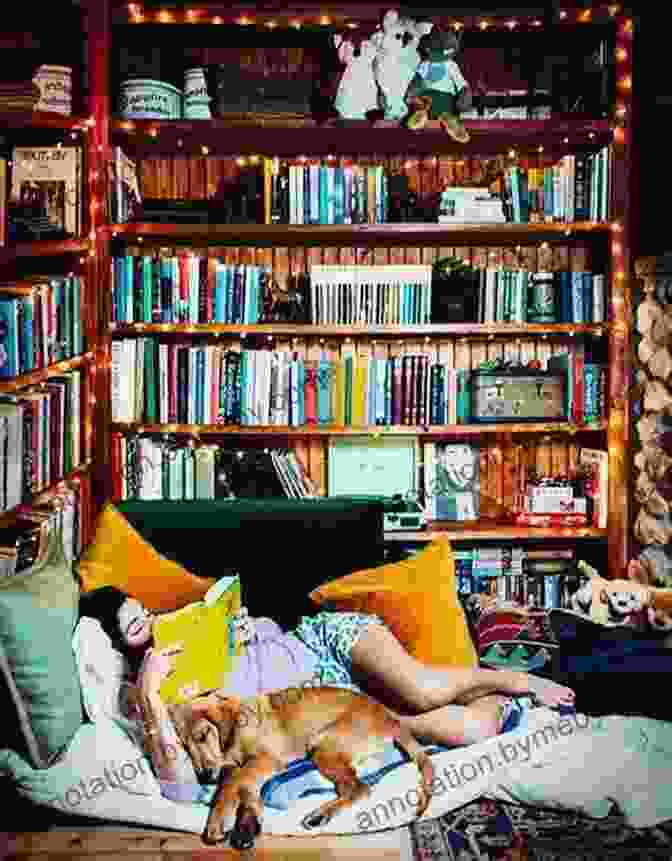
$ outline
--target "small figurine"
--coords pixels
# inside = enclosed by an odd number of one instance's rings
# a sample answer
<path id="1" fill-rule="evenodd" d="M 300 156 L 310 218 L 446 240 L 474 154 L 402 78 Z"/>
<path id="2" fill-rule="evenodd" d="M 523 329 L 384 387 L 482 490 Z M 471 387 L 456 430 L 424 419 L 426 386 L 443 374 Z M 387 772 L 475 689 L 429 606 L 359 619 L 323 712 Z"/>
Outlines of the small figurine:
<path id="1" fill-rule="evenodd" d="M 421 59 L 417 48 L 421 38 L 432 32 L 432 22 L 416 22 L 409 18 L 401 18 L 396 10 L 389 10 L 383 17 L 382 28 L 374 32 L 371 39 L 377 51 L 373 66 L 376 81 L 380 90 L 381 105 L 385 119 L 401 119 L 406 116 L 408 109 L 405 99 L 406 92 Z"/>
<path id="2" fill-rule="evenodd" d="M 458 142 L 465 143 L 469 141 L 470 137 L 460 117 L 460 113 L 472 105 L 472 90 L 463 76 L 457 63 L 454 59 L 459 49 L 459 41 L 455 33 L 435 30 L 420 40 L 419 47 L 423 60 L 418 66 L 415 76 L 410 84 L 407 98 L 415 100 L 421 106 L 407 118 L 407 127 L 414 130 L 422 128 L 430 118 L 438 119 L 449 136 Z"/>
<path id="3" fill-rule="evenodd" d="M 378 110 L 378 91 L 373 69 L 373 62 L 376 56 L 376 48 L 370 40 L 363 40 L 358 48 L 340 35 L 335 35 L 334 40 L 340 61 L 346 66 L 339 84 L 334 103 L 334 107 L 343 119 L 365 119 L 367 112 Z"/>

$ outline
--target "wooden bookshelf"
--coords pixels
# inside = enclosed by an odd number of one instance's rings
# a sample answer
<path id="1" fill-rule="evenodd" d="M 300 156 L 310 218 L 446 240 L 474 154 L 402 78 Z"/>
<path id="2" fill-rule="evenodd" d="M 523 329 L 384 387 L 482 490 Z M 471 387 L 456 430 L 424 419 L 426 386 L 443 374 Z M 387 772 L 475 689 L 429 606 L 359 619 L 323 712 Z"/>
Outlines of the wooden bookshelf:
<path id="1" fill-rule="evenodd" d="M 43 239 L 32 241 L 8 242 L 0 248 L 1 288 L 25 287 L 69 274 L 82 278 L 81 305 L 79 310 L 81 329 L 84 339 L 84 352 L 27 373 L 0 380 L 0 393 L 9 401 L 9 396 L 20 395 L 26 389 L 36 392 L 53 378 L 76 369 L 81 371 L 81 390 L 79 402 L 79 466 L 57 479 L 47 475 L 48 483 L 34 492 L 39 495 L 55 493 L 65 482 L 86 484 L 87 488 L 81 499 L 81 535 L 85 541 L 90 534 L 89 485 L 94 459 L 91 435 L 93 408 L 91 397 L 91 382 L 95 373 L 98 323 L 97 293 L 91 252 L 96 243 L 89 240 L 89 200 L 87 176 L 85 172 L 79 178 L 83 192 L 81 204 L 81 235 L 63 239 Z M 87 165 L 88 133 L 91 128 L 91 118 L 82 114 L 79 84 L 81 61 L 74 56 L 70 62 L 73 72 L 73 105 L 76 111 L 70 115 L 33 110 L 0 110 L 0 130 L 3 140 L 3 158 L 11 161 L 13 146 L 79 146 L 82 150 L 82 165 Z M 76 20 L 77 28 L 86 15 L 80 6 L 54 13 L 65 26 Z M 38 44 L 44 33 L 44 20 L 36 20 L 30 36 L 38 36 Z M 6 219 L 10 185 L 8 180 L 3 195 L 2 217 Z M 60 34 L 58 38 L 71 45 L 78 43 L 73 29 L 66 34 Z M 69 336 L 57 330 L 48 336 L 63 341 Z M 54 322 L 61 311 L 50 301 Z M 7 165 L 7 181 L 11 175 L 11 163 Z M 0 520 L 13 512 L 0 512 Z M 31 500 L 26 498 L 22 504 L 29 504 Z M 72 321 L 72 308 L 68 312 Z"/>
<path id="2" fill-rule="evenodd" d="M 302 115 L 233 114 L 208 120 L 128 120 L 114 115 L 111 71 L 104 59 L 124 38 L 159 45 L 193 44 L 188 61 L 194 66 L 214 62 L 221 45 L 233 50 L 282 45 L 286 37 L 297 47 L 353 23 L 364 32 L 376 27 L 388 6 L 356 3 L 284 5 L 207 3 L 196 8 L 166 7 L 151 2 L 133 7 L 111 0 L 88 4 L 89 64 L 92 72 L 90 154 L 100 151 L 109 159 L 116 144 L 137 161 L 147 197 L 208 202 L 222 178 L 230 176 L 237 157 L 256 156 L 377 161 L 394 171 L 408 170 L 409 180 L 424 191 L 430 180 L 469 185 L 481 161 L 512 157 L 531 167 L 554 162 L 566 154 L 592 153 L 607 145 L 611 148 L 610 221 L 447 225 L 422 223 L 347 225 L 106 223 L 99 223 L 95 262 L 99 276 L 100 338 L 96 430 L 101 499 L 108 497 L 111 486 L 110 434 L 172 434 L 212 442 L 240 438 L 250 445 L 263 444 L 264 438 L 301 451 L 303 463 L 324 492 L 326 477 L 325 454 L 330 436 L 415 434 L 424 440 L 484 438 L 496 447 L 485 454 L 509 476 L 519 447 L 529 445 L 529 463 L 548 475 L 575 467 L 579 443 L 610 452 L 609 529 L 540 530 L 484 521 L 477 525 L 434 524 L 421 540 L 435 531 L 478 540 L 597 539 L 607 545 L 610 576 L 620 576 L 628 558 L 630 421 L 626 393 L 631 320 L 628 295 L 631 275 L 632 231 L 637 194 L 631 169 L 638 104 L 632 93 L 632 22 L 622 10 L 566 4 L 554 26 L 563 39 L 590 24 L 613 28 L 615 97 L 619 115 L 558 114 L 546 120 L 467 120 L 470 142 L 456 145 L 434 122 L 416 133 L 391 122 L 319 120 Z M 111 343 L 116 338 L 154 337 L 186 344 L 240 345 L 241 337 L 281 350 L 300 349 L 302 357 L 323 349 L 337 357 L 345 340 L 368 351 L 389 349 L 389 355 L 427 349 L 459 369 L 475 367 L 480 361 L 510 354 L 538 358 L 543 363 L 566 343 L 581 335 L 604 339 L 609 354 L 608 415 L 596 424 L 546 423 L 405 427 L 300 427 L 111 423 Z M 431 324 L 424 326 L 330 326 L 322 325 L 111 322 L 111 260 L 126 246 L 139 256 L 163 249 L 177 256 L 190 248 L 225 263 L 260 263 L 285 276 L 304 271 L 312 264 L 359 263 L 392 264 L 431 263 L 440 256 L 459 256 L 477 266 L 517 267 L 512 249 L 520 250 L 530 271 L 553 269 L 601 271 L 607 275 L 609 315 L 601 324 Z M 532 13 L 518 11 L 513 34 L 509 11 L 438 11 L 435 24 L 464 26 L 475 39 L 483 31 L 500 46 L 512 39 L 531 38 L 547 26 Z"/>
<path id="3" fill-rule="evenodd" d="M 202 225 L 146 223 L 111 224 L 105 232 L 108 239 L 123 238 L 129 241 L 161 240 L 199 244 L 269 245 L 274 244 L 322 246 L 327 244 L 354 245 L 398 245 L 427 246 L 504 245 L 555 240 L 565 242 L 584 240 L 594 237 L 611 237 L 611 224 L 590 222 L 562 224 L 557 223 L 519 224 L 510 223 L 494 225 L 473 224 L 449 225 L 430 223 L 370 224 L 357 225 L 233 224 L 208 224 Z"/>
<path id="4" fill-rule="evenodd" d="M 178 152 L 185 155 L 203 155 L 203 147 L 208 147 L 208 154 L 252 154 L 295 157 L 305 154 L 330 153 L 347 155 L 358 152 L 394 153 L 407 152 L 432 156 L 438 152 L 462 156 L 498 154 L 512 147 L 526 154 L 546 153 L 561 156 L 571 150 L 590 150 L 610 142 L 612 134 L 608 121 L 567 118 L 510 122 L 494 120 L 471 120 L 464 122 L 472 140 L 466 144 L 457 144 L 449 138 L 436 121 L 430 121 L 423 130 L 410 131 L 389 120 L 371 124 L 365 120 L 330 121 L 320 124 L 310 117 L 300 117 L 290 120 L 259 115 L 242 115 L 205 121 L 133 120 L 113 120 L 111 126 L 111 140 L 136 156 L 149 157 Z"/>
<path id="5" fill-rule="evenodd" d="M 385 541 L 404 543 L 424 543 L 444 536 L 454 541 L 508 541 L 551 540 L 606 539 L 607 531 L 594 528 L 570 527 L 547 528 L 529 527 L 516 527 L 505 524 L 497 524 L 451 523 L 435 521 L 429 523 L 427 529 L 415 531 L 402 530 L 385 533 Z"/>
<path id="6" fill-rule="evenodd" d="M 44 130 L 70 132 L 83 132 L 90 127 L 89 117 L 69 116 L 41 111 L 0 111 L 0 127 L 9 130 Z"/>
<path id="7" fill-rule="evenodd" d="M 86 354 L 67 359 L 38 370 L 9 379 L 0 379 L 0 393 L 7 393 L 20 388 L 37 385 L 48 381 L 49 377 L 58 375 L 72 368 L 80 367 L 86 363 L 94 361 L 94 352 L 88 352 Z"/>
<path id="8" fill-rule="evenodd" d="M 67 240 L 47 240 L 17 243 L 0 247 L 0 265 L 10 264 L 19 259 L 37 257 L 59 257 L 65 255 L 75 255 L 89 252 L 90 244 L 88 240 L 80 239 L 69 239 Z"/>
<path id="9" fill-rule="evenodd" d="M 593 433 L 607 431 L 607 421 L 579 426 L 564 422 L 547 423 L 535 422 L 524 423 L 476 424 L 409 426 L 384 426 L 368 425 L 364 426 L 308 425 L 296 427 L 291 426 L 255 425 L 152 424 L 137 422 L 111 424 L 112 431 L 128 433 L 133 432 L 145 434 L 180 434 L 192 436 L 234 435 L 249 436 L 276 436 L 288 437 L 305 436 L 320 437 L 343 436 L 360 436 L 364 435 L 376 437 L 394 435 L 401 436 L 416 435 L 424 437 L 449 437 L 526 434 L 531 435 L 572 435 L 589 432 Z"/>
<path id="10" fill-rule="evenodd" d="M 597 324 L 574 324 L 460 323 L 405 325 L 373 325 L 343 326 L 332 324 L 292 324 L 276 323 L 262 324 L 146 323 L 114 323 L 109 323 L 109 333 L 126 337 L 135 335 L 164 334 L 264 335 L 310 337 L 361 337 L 391 339 L 404 337 L 437 336 L 481 337 L 507 339 L 513 337 L 538 336 L 565 338 L 577 335 L 592 335 L 600 337 L 607 333 L 610 326 L 608 322 Z"/>

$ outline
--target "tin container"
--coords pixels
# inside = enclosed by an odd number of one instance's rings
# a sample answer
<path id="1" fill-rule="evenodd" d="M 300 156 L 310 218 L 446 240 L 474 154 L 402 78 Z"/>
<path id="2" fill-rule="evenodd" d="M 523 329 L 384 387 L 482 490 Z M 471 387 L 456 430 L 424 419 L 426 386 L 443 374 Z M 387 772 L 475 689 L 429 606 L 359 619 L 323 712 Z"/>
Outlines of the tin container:
<path id="1" fill-rule="evenodd" d="M 182 115 L 182 93 L 177 87 L 165 82 L 149 79 L 138 79 L 129 79 L 121 84 L 121 88 L 119 110 L 122 117 L 130 119 L 164 119 L 168 120 L 181 119 Z"/>
<path id="2" fill-rule="evenodd" d="M 505 371 L 483 370 L 472 371 L 470 378 L 472 401 L 472 421 L 478 423 L 541 421 L 567 421 L 564 397 L 565 376 L 549 371 L 533 371 L 524 369 L 514 370 Z"/>
<path id="3" fill-rule="evenodd" d="M 72 112 L 72 69 L 69 67 L 53 65 L 41 65 L 37 70 L 32 81 L 37 85 L 40 91 L 40 99 L 34 109 L 38 111 L 51 112 L 69 116 Z"/>
<path id="4" fill-rule="evenodd" d="M 185 71 L 184 93 L 184 119 L 210 119 L 212 116 L 209 105 L 212 100 L 208 93 L 205 72 L 203 68 L 198 67 L 189 69 Z"/>

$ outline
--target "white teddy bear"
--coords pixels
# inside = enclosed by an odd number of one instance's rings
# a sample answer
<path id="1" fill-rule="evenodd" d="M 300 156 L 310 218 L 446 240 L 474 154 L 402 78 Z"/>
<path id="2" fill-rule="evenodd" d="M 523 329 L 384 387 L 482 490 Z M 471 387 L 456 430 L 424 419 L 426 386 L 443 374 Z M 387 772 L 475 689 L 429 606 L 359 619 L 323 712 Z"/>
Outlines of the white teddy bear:
<path id="1" fill-rule="evenodd" d="M 373 65 L 376 80 L 380 90 L 385 119 L 402 119 L 408 111 L 405 96 L 409 85 L 414 76 L 421 59 L 418 49 L 418 44 L 422 36 L 430 33 L 434 25 L 430 22 L 416 22 L 408 18 L 400 18 L 396 10 L 388 10 L 383 18 L 382 29 L 376 30 L 371 38 L 377 52 Z"/>
<path id="2" fill-rule="evenodd" d="M 362 41 L 357 55 L 352 42 L 343 39 L 340 35 L 335 35 L 334 40 L 340 61 L 346 65 L 335 97 L 334 106 L 343 119 L 365 119 L 367 112 L 378 109 L 378 92 L 373 70 L 373 62 L 376 55 L 376 48 L 370 40 Z"/>

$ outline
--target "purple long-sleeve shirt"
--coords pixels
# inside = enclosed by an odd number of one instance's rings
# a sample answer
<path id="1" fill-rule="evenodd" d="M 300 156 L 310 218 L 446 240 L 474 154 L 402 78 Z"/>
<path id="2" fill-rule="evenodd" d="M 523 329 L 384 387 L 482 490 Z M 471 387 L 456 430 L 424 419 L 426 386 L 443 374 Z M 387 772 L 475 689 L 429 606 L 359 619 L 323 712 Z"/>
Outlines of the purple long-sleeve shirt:
<path id="1" fill-rule="evenodd" d="M 301 687 L 313 679 L 317 669 L 318 657 L 293 634 L 285 632 L 270 618 L 259 618 L 254 620 L 254 637 L 244 648 L 234 671 L 227 679 L 224 688 L 231 696 L 248 697 L 292 687 Z M 170 766 L 170 775 L 179 774 L 180 780 L 171 780 L 165 770 L 157 769 L 162 795 L 176 802 L 191 803 L 197 801 L 202 791 L 189 756 L 179 743 L 175 743 L 175 756 Z M 172 739 L 176 742 L 174 727 L 167 725 L 168 721 L 162 721 L 161 734 L 163 740 Z"/>

